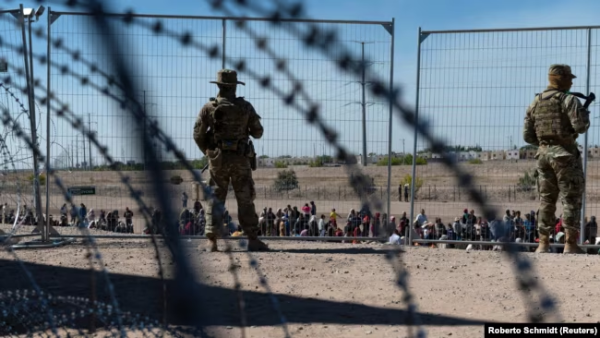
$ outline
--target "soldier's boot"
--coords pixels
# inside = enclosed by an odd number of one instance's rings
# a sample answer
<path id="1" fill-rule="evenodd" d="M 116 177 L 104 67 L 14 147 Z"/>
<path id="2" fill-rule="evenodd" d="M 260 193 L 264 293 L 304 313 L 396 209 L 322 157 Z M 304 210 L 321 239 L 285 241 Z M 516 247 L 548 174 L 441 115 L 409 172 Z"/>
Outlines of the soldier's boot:
<path id="1" fill-rule="evenodd" d="M 248 251 L 269 251 L 268 245 L 265 244 L 265 243 L 258 239 L 256 235 L 254 234 L 248 236 L 249 241 L 248 244 Z"/>
<path id="2" fill-rule="evenodd" d="M 548 235 L 540 234 L 540 238 L 538 248 L 534 251 L 537 253 L 546 253 L 550 252 L 550 248 L 549 237 Z"/>
<path id="3" fill-rule="evenodd" d="M 210 250 L 212 252 L 218 252 L 217 239 L 217 238 L 216 234 L 212 233 L 208 233 L 210 234 L 206 234 L 206 236 L 209 240 Z"/>
<path id="4" fill-rule="evenodd" d="M 565 229 L 566 235 L 565 244 L 563 253 L 566 254 L 585 254 L 585 250 L 584 252 L 577 244 L 577 237 L 578 232 L 576 230 L 568 229 L 566 231 Z"/>

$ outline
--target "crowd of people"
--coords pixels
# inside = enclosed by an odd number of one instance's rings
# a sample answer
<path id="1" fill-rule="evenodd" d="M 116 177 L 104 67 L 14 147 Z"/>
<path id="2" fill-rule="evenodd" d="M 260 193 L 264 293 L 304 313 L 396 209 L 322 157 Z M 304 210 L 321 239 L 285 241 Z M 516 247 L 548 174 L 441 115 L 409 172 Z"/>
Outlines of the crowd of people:
<path id="1" fill-rule="evenodd" d="M 539 242 L 539 234 L 537 228 L 537 214 L 534 210 L 524 214 L 517 210 L 506 210 L 503 219 L 490 222 L 483 217 L 476 215 L 474 210 L 464 209 L 462 215 L 456 216 L 452 222 L 445 223 L 438 216 L 431 222 L 423 208 L 411 223 L 405 211 L 400 218 L 378 213 L 372 214 L 366 209 L 357 210 L 353 209 L 345 216 L 341 216 L 334 207 L 327 213 L 318 214 L 315 202 L 311 201 L 299 208 L 289 205 L 276 211 L 266 206 L 259 214 L 259 236 L 299 236 L 358 237 L 389 238 L 391 242 L 407 243 L 408 231 L 412 231 L 412 238 L 426 240 L 489 241 L 503 241 L 533 243 Z M 122 233 L 134 233 L 133 220 L 134 214 L 130 208 L 126 207 L 121 218 L 117 209 L 107 212 L 101 209 L 97 216 L 94 210 L 82 203 L 78 206 L 63 204 L 60 210 L 60 219 L 51 219 L 53 226 L 78 226 L 83 224 L 89 228 Z M 205 211 L 200 201 L 195 201 L 191 209 L 187 207 L 188 197 L 185 191 L 182 195 L 182 210 L 179 215 L 178 230 L 181 235 L 204 235 L 206 222 Z M 24 225 L 36 225 L 36 220 L 33 209 L 24 204 L 18 215 L 5 202 L 2 206 L 2 222 L 12 224 L 16 218 L 18 223 Z M 585 220 L 584 244 L 596 244 L 600 242 L 596 217 L 592 216 L 590 220 Z M 223 235 L 238 236 L 243 235 L 241 227 L 235 224 L 226 209 L 223 219 Z M 162 216 L 159 210 L 152 208 L 151 222 L 141 231 L 146 234 L 161 232 L 161 222 Z M 561 215 L 557 219 L 550 239 L 557 243 L 564 243 L 565 236 Z M 424 242 L 416 245 L 435 245 Z"/>
<path id="2" fill-rule="evenodd" d="M 521 211 L 506 210 L 503 219 L 489 222 L 484 218 L 476 216 L 474 210 L 464 209 L 462 216 L 455 217 L 454 222 L 445 224 L 440 218 L 435 218 L 434 222 L 430 222 L 423 209 L 415 218 L 412 229 L 412 238 L 427 240 L 456 240 L 506 242 L 538 243 L 540 238 L 538 230 L 538 214 L 533 210 L 523 215 Z M 589 220 L 585 217 L 584 244 L 600 244 L 600 237 L 598 237 L 598 226 L 595 215 Z M 550 235 L 550 241 L 557 243 L 564 243 L 565 237 L 562 215 L 555 219 L 555 225 Z M 408 234 L 405 230 L 406 223 L 400 226 L 400 234 Z M 535 246 L 530 249 L 535 250 Z"/>

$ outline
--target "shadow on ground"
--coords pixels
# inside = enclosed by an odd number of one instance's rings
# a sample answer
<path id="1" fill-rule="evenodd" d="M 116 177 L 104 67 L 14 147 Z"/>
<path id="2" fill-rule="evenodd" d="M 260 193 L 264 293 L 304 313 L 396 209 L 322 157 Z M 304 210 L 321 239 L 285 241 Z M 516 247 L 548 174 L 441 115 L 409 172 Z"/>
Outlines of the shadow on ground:
<path id="1" fill-rule="evenodd" d="M 375 307 L 352 303 L 276 294 L 288 323 L 323 323 L 347 325 L 405 325 L 407 321 L 407 312 L 401 309 Z M 240 326 L 240 321 L 236 290 L 200 284 L 189 284 L 196 292 L 197 298 L 176 292 L 186 287 L 171 279 L 167 284 L 167 321 L 172 325 L 188 325 L 199 321 L 204 325 L 229 326 Z M 157 278 L 119 274 L 110 274 L 110 280 L 114 287 L 121 310 L 148 316 L 160 321 L 163 313 L 162 297 L 163 283 Z M 90 282 L 92 273 L 88 270 L 23 263 L 33 276 L 41 289 L 55 296 L 91 297 Z M 247 326 L 271 326 L 279 324 L 279 320 L 271 305 L 268 295 L 260 292 L 244 291 L 243 296 L 246 306 Z M 33 289 L 31 283 L 17 262 L 8 260 L 0 260 L 0 292 L 22 289 Z M 454 326 L 483 325 L 481 321 L 431 314 L 418 314 L 423 325 Z M 96 272 L 97 289 L 97 300 L 110 303 L 107 290 L 107 285 L 100 273 Z M 192 301 L 201 305 L 195 308 Z M 191 315 L 185 311 L 194 311 Z M 398 292 L 397 299 L 402 297 Z"/>

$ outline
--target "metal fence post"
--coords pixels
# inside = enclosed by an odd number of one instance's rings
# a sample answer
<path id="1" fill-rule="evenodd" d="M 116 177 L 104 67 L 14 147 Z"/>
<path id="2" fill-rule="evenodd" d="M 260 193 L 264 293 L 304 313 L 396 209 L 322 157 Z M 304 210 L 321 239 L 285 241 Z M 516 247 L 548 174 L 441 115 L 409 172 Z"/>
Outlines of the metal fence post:
<path id="1" fill-rule="evenodd" d="M 417 62 L 416 87 L 415 118 L 413 153 L 412 166 L 411 189 L 410 215 L 409 226 L 411 230 L 409 233 L 409 245 L 412 245 L 412 222 L 414 218 L 414 208 L 416 177 L 416 167 L 417 145 L 418 128 L 419 98 L 420 74 L 421 52 L 421 44 L 424 39 L 421 34 L 421 27 L 419 27 L 418 32 L 418 39 Z"/>
<path id="2" fill-rule="evenodd" d="M 27 96 L 28 96 L 29 114 L 31 133 L 31 141 L 34 146 L 38 148 L 36 125 L 34 85 L 32 63 L 29 57 L 31 49 L 31 33 L 30 35 L 30 43 L 29 48 L 27 47 L 26 28 L 26 18 L 24 12 L 24 8 L 22 4 L 20 4 L 20 13 L 19 22 L 21 26 L 23 49 L 23 56 L 25 69 Z M 36 228 L 40 230 L 40 234 L 44 240 L 43 212 L 42 212 L 40 190 L 38 156 L 34 150 L 32 158 L 33 160 L 33 202 L 35 209 L 35 213 L 38 220 L 38 224 Z M 29 31 L 31 32 L 31 26 L 29 22 Z"/>
<path id="3" fill-rule="evenodd" d="M 51 131 L 50 124 L 51 126 L 51 104 L 52 100 L 50 95 L 51 89 L 51 68 L 48 64 L 47 68 L 47 81 L 46 96 L 47 100 L 46 137 L 46 183 L 45 181 L 46 189 L 46 201 L 45 205 L 46 213 L 46 222 L 42 232 L 42 241 L 46 241 L 49 239 L 50 225 L 50 171 L 50 157 L 51 139 L 50 135 Z M 47 23 L 47 55 L 46 55 L 48 63 L 50 65 L 51 45 L 51 32 L 52 14 L 51 7 L 48 8 Z"/>
<path id="4" fill-rule="evenodd" d="M 587 173 L 588 151 L 588 139 L 589 131 L 586 131 L 584 136 L 583 165 L 583 174 L 585 183 L 583 187 L 582 204 L 581 214 L 580 219 L 580 244 L 584 242 L 585 221 L 586 209 L 586 197 Z M 591 28 L 587 28 L 587 62 L 586 66 L 587 70 L 586 75 L 586 93 L 589 94 L 590 90 L 590 79 L 591 57 Z"/>
<path id="5" fill-rule="evenodd" d="M 391 172 L 392 150 L 392 138 L 393 104 L 394 102 L 393 95 L 390 95 L 389 110 L 388 142 L 388 166 L 387 189 L 387 214 L 389 218 L 391 215 Z M 393 86 L 394 57 L 394 49 L 395 27 L 395 18 L 392 18 L 391 27 L 391 43 L 390 76 L 390 93 L 394 93 Z"/>
<path id="6" fill-rule="evenodd" d="M 225 69 L 226 57 L 226 27 L 227 23 L 225 18 L 223 19 L 222 20 L 222 69 Z"/>

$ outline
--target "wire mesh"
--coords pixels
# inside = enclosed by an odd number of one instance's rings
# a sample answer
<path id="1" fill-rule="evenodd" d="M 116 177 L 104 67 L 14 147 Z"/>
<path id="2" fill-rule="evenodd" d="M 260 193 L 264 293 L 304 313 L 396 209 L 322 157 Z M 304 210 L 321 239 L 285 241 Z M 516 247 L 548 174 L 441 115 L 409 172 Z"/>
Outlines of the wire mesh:
<path id="1" fill-rule="evenodd" d="M 421 32 L 421 44 L 419 103 L 419 120 L 426 122 L 434 133 L 445 140 L 447 153 L 474 176 L 474 185 L 487 199 L 489 204 L 514 216 L 518 212 L 521 225 L 532 211 L 534 215 L 539 206 L 534 177 L 536 148 L 525 143 L 522 134 L 524 113 L 535 95 L 546 89 L 548 69 L 551 64 L 568 64 L 577 76 L 571 91 L 587 94 L 586 83 L 587 59 L 587 29 L 461 32 Z M 415 217 L 423 208 L 430 221 L 440 217 L 445 225 L 474 210 L 475 217 L 482 216 L 464 190 L 464 186 L 439 163 L 442 155 L 431 151 L 428 143 L 419 136 L 416 148 L 417 164 L 417 188 L 414 207 Z M 587 197 L 593 198 L 595 182 L 591 177 L 588 181 Z M 596 163 L 592 161 L 588 163 L 588 170 L 594 171 Z M 584 136 L 580 135 L 578 142 L 583 151 Z M 472 241 L 478 234 L 474 231 L 468 236 Z M 588 213 L 597 206 L 588 204 Z M 558 205 L 557 218 L 562 212 L 562 207 Z M 534 237 L 520 236 L 531 242 Z"/>
<path id="2" fill-rule="evenodd" d="M 246 23 L 260 38 L 255 39 L 239 29 L 236 19 L 156 18 L 144 15 L 135 17 L 136 25 L 130 25 L 116 17 L 110 20 L 120 34 L 116 38 L 124 48 L 129 67 L 137 70 L 136 76 L 147 86 L 136 99 L 166 134 L 172 135 L 175 144 L 191 162 L 195 169 L 201 169 L 207 163 L 191 137 L 191 128 L 201 107 L 218 92 L 216 86 L 208 82 L 215 80 L 217 70 L 223 67 L 234 68 L 242 59 L 251 70 L 264 74 L 270 74 L 272 83 L 285 92 L 294 93 L 293 81 L 278 72 L 278 65 L 273 55 L 256 48 L 257 40 L 278 46 L 279 59 L 283 59 L 290 72 L 298 74 L 308 94 L 322 105 L 325 118 L 352 152 L 360 155 L 364 146 L 362 124 L 366 124 L 366 143 L 373 167 L 369 172 L 373 185 L 373 192 L 381 199 L 387 199 L 387 170 L 389 102 L 370 93 L 368 87 L 372 84 L 336 70 L 336 60 L 305 48 L 302 39 L 286 34 L 284 30 L 269 30 L 270 22 L 253 20 Z M 238 96 L 245 96 L 253 105 L 261 117 L 265 130 L 263 138 L 254 142 L 258 157 L 258 170 L 253 173 L 257 195 L 256 208 L 284 209 L 287 205 L 302 206 L 312 200 L 318 207 L 319 212 L 328 215 L 333 207 L 339 212 L 361 208 L 360 199 L 348 183 L 348 177 L 322 133 L 306 125 L 305 119 L 280 99 L 265 92 L 259 79 L 249 78 L 242 69 L 237 77 L 247 85 L 238 87 Z M 85 126 L 97 133 L 99 141 L 109 148 L 121 171 L 126 171 L 136 189 L 146 192 L 150 182 L 144 180 L 144 154 L 136 151 L 144 123 L 122 124 L 119 119 L 120 105 L 97 88 L 80 84 L 83 77 L 102 88 L 111 84 L 111 76 L 98 70 L 110 69 L 110 56 L 95 47 L 98 33 L 90 32 L 86 25 L 93 18 L 88 15 L 57 14 L 50 34 L 52 42 L 51 63 L 51 90 L 66 101 Z M 120 184 L 119 178 L 79 131 L 74 130 L 64 122 L 56 122 L 51 151 L 54 166 L 69 187 L 94 186 L 96 195 L 74 197 L 77 204 L 82 203 L 98 217 L 99 210 L 110 211 L 132 205 L 128 190 Z M 336 28 L 343 33 L 343 38 L 360 57 L 363 41 L 365 46 L 366 78 L 373 75 L 390 79 L 390 35 L 381 24 L 356 24 L 322 23 L 322 29 Z M 199 196 L 189 175 L 171 154 L 155 143 L 163 167 L 171 177 L 181 176 L 184 183 L 172 188 L 174 205 L 180 210 L 184 206 L 190 207 Z M 180 41 L 169 36 L 156 37 L 153 27 L 159 19 L 163 29 L 176 36 L 188 34 L 190 39 L 226 52 L 224 58 L 216 58 L 184 45 Z M 295 170 L 298 183 L 293 189 L 281 189 L 274 186 L 275 178 L 285 168 Z M 230 190 L 226 204 L 235 220 L 237 211 L 235 198 Z M 77 51 L 81 61 L 66 74 L 62 66 L 73 63 L 73 51 Z M 63 202 L 59 199 L 53 199 L 52 213 L 58 214 Z M 134 217 L 134 232 L 140 233 L 144 225 Z M 362 117 L 362 105 L 366 110 L 365 122 Z M 183 191 L 188 197 L 187 205 L 182 198 Z M 299 104 L 306 106 L 306 100 L 298 99 Z M 361 96 L 363 88 L 364 81 L 365 99 Z M 351 61 L 360 63 L 362 58 Z"/>
<path id="3" fill-rule="evenodd" d="M 600 126 L 598 125 L 600 116 L 597 103 L 590 106 L 590 117 L 591 125 L 588 131 L 588 147 L 587 154 L 588 158 L 586 174 L 586 192 L 585 197 L 586 205 L 586 219 L 583 221 L 591 221 L 591 217 L 598 216 L 600 209 L 600 195 L 597 194 L 600 183 Z M 598 70 L 600 49 L 599 48 L 599 39 L 600 31 L 597 29 L 589 29 L 590 52 L 590 67 L 588 70 L 589 77 L 590 91 L 594 92 L 598 92 L 600 84 L 598 76 L 599 72 Z M 597 227 L 592 227 L 587 224 L 584 230 L 584 240 L 594 245 L 597 241 L 596 237 L 598 236 Z M 583 73 L 581 77 L 583 81 Z"/>
<path id="4" fill-rule="evenodd" d="M 151 110 L 146 107 L 142 107 L 144 111 L 141 109 L 129 106 L 121 107 L 119 103 L 128 102 L 130 98 L 122 101 L 116 100 L 111 91 L 110 85 L 114 83 L 114 78 L 104 75 L 98 77 L 97 82 L 104 83 L 98 86 L 92 78 L 98 73 L 92 71 L 88 74 L 84 73 L 91 66 L 87 65 L 79 69 L 71 67 L 71 63 L 76 63 L 81 56 L 80 52 L 77 52 L 77 57 L 71 52 L 64 56 L 64 66 L 57 66 L 60 71 L 60 75 L 71 81 L 71 86 L 65 86 L 69 88 L 66 92 L 66 97 L 70 99 L 62 101 L 62 97 L 65 93 L 60 94 L 61 101 L 57 99 L 54 103 L 64 107 L 57 109 L 59 115 L 67 115 L 72 113 L 71 110 L 76 112 L 76 115 L 85 117 L 85 113 L 78 112 L 87 107 L 75 107 L 77 108 L 65 107 L 65 102 L 69 102 L 70 105 L 71 100 L 79 100 L 78 96 L 86 95 L 84 90 L 80 88 L 93 88 L 92 93 L 100 98 L 104 99 L 108 102 L 102 103 L 108 106 L 107 110 L 111 112 L 105 114 L 114 114 L 115 121 L 120 116 L 121 125 L 115 123 L 111 126 L 116 129 L 122 125 L 127 123 L 123 123 L 131 120 L 131 115 L 128 119 L 125 115 L 130 114 L 134 116 L 139 116 L 141 110 L 141 115 L 145 117 L 144 112 Z M 302 96 L 289 98 L 281 93 L 292 92 L 296 94 L 305 90 L 303 86 L 299 88 L 293 88 L 297 85 L 288 86 L 294 82 L 289 80 L 292 76 L 286 73 L 287 66 L 278 68 L 273 72 L 278 75 L 274 80 L 282 80 L 282 83 L 278 83 L 265 85 L 260 76 L 261 72 L 255 71 L 260 68 L 261 64 L 254 64 L 251 69 L 249 66 L 246 71 L 241 66 L 241 74 L 245 76 L 249 79 L 260 82 L 262 86 L 269 90 L 264 91 L 278 97 L 279 102 L 284 102 L 285 105 L 280 103 L 280 108 L 288 109 L 286 107 L 292 100 L 294 109 L 301 113 L 314 113 L 315 116 L 307 114 L 307 120 L 312 123 L 318 120 L 318 125 L 321 129 L 321 133 L 336 150 L 336 157 L 344 158 L 345 153 L 342 146 L 339 145 L 338 140 L 333 136 L 331 132 L 327 130 L 319 119 L 320 112 L 311 110 L 310 104 L 305 107 L 302 106 L 303 100 Z M 526 304 L 528 304 L 528 318 L 533 321 L 539 321 L 543 320 L 544 312 L 555 313 L 554 308 L 554 304 L 551 298 L 544 292 L 543 288 L 535 279 L 533 275 L 533 270 L 526 256 L 518 255 L 511 251 L 509 246 L 508 255 L 515 259 L 515 268 L 517 271 L 517 279 L 521 287 L 520 289 L 526 299 Z M 168 230 L 165 239 L 170 242 L 169 248 L 173 256 L 172 259 L 177 262 L 177 271 L 176 286 L 170 289 L 179 291 L 180 290 L 185 299 L 184 300 L 174 297 L 174 303 L 181 302 L 183 308 L 189 309 L 191 313 L 197 314 L 192 305 L 197 304 L 194 298 L 198 290 L 186 288 L 193 282 L 193 277 L 190 272 L 186 259 L 182 253 L 179 246 L 178 237 L 171 234 Z M 129 74 L 140 75 L 139 64 L 130 60 L 135 58 L 130 56 L 134 54 L 128 48 L 135 43 L 134 39 L 123 38 L 122 36 L 127 34 L 110 35 L 108 40 L 118 43 L 119 48 L 123 45 L 126 52 L 120 54 L 110 53 L 106 53 L 107 57 L 110 56 L 112 61 L 118 63 L 124 59 L 129 63 L 122 65 L 126 68 L 124 72 L 115 76 L 121 80 L 130 80 Z M 99 151 L 107 161 L 115 169 L 122 169 L 114 172 L 119 174 L 119 178 L 122 182 L 122 186 L 132 195 L 132 200 L 141 205 L 146 201 L 152 203 L 152 198 L 147 198 L 147 193 L 140 198 L 137 189 L 131 187 L 135 185 L 139 190 L 144 191 L 143 182 L 138 182 L 144 178 L 131 175 L 123 176 L 123 168 L 115 165 L 114 161 L 111 161 L 109 156 L 105 156 L 104 150 L 97 144 L 93 144 L 99 148 Z M 410 293 L 407 280 L 408 274 L 406 270 L 402 271 L 401 261 L 396 261 L 400 267 L 394 266 L 395 272 L 400 271 L 397 275 L 397 284 L 404 292 L 403 302 L 407 305 L 409 315 L 406 322 L 410 327 L 409 336 L 413 336 L 412 329 L 412 325 L 419 325 L 420 323 L 413 297 Z M 348 59 L 348 53 L 340 51 L 339 58 L 335 57 L 336 53 L 336 43 L 335 39 L 330 39 L 331 45 L 327 45 L 321 52 L 325 55 L 329 55 L 331 60 L 335 62 L 335 66 L 346 71 L 342 73 L 355 73 L 359 67 L 348 65 L 356 64 L 355 59 Z M 456 167 L 450 162 L 445 162 L 449 169 L 453 170 L 454 176 L 460 177 L 460 181 L 467 187 L 470 188 L 469 193 L 474 199 L 473 203 L 477 203 L 482 209 L 488 207 L 486 214 L 492 218 L 493 210 L 486 205 L 486 199 L 474 190 L 469 175 L 465 175 L 462 168 Z M 394 101 L 394 106 L 399 110 L 399 115 L 409 122 L 413 122 L 412 117 L 412 112 L 406 109 L 398 99 L 397 93 L 388 93 L 380 80 L 371 89 L 374 95 L 380 97 Z M 284 331 L 286 337 L 288 334 L 286 326 L 286 318 L 282 315 L 279 303 L 276 297 L 271 291 L 265 277 L 261 276 L 256 260 L 251 257 L 250 262 L 260 277 L 259 281 L 268 294 L 273 307 L 278 313 L 278 319 Z M 304 38 L 303 32 L 296 31 L 294 27 L 287 27 L 283 26 L 282 29 L 291 33 L 289 34 L 299 40 L 304 39 L 304 44 L 306 49 L 318 49 L 323 46 L 311 44 L 309 41 L 311 36 L 316 39 L 320 39 L 325 38 L 320 34 L 327 33 L 327 31 L 322 32 L 318 31 L 312 33 L 308 32 Z M 164 34 L 171 38 L 180 38 L 179 42 L 189 46 L 189 40 L 191 40 L 192 33 L 188 34 L 186 30 L 179 30 L 169 26 L 170 34 Z M 88 236 L 89 242 L 86 242 L 87 249 L 89 250 L 90 266 L 92 265 L 92 257 L 97 260 L 100 266 L 104 266 L 102 263 L 101 256 L 96 246 L 95 248 L 93 238 Z M 129 321 L 116 313 L 110 318 L 117 321 L 117 328 L 123 336 L 125 331 L 129 329 Z M 356 193 L 360 195 L 364 194 L 364 179 L 358 175 L 355 177 L 351 177 L 350 181 Z M 117 27 L 119 32 L 128 29 L 124 27 L 119 27 L 123 23 L 115 21 L 110 24 L 116 27 L 103 26 L 102 20 L 106 18 L 99 15 L 96 22 L 98 28 L 103 28 L 109 31 L 113 28 Z M 436 129 L 418 128 L 419 132 L 424 134 L 427 138 L 432 141 L 434 148 L 440 148 L 439 142 L 431 136 L 436 133 Z M 65 124 L 65 130 L 70 129 L 77 130 L 85 134 L 85 129 L 80 128 L 83 124 L 85 127 L 85 119 L 72 121 L 70 126 Z M 138 90 L 137 84 L 146 82 L 144 76 L 136 76 L 136 83 L 130 82 L 125 82 L 124 91 L 125 93 L 137 87 Z M 256 43 L 258 48 L 268 52 L 268 50 L 261 46 L 262 39 L 251 35 L 255 28 L 260 31 L 260 24 L 251 31 L 244 28 L 245 34 L 250 35 L 250 39 Z M 63 194 L 57 198 L 63 198 L 69 202 L 71 199 L 71 195 L 67 194 L 62 180 L 57 180 L 57 184 Z M 165 25 L 164 20 L 151 21 L 147 23 L 138 23 L 138 26 L 151 27 L 157 27 L 157 23 L 161 25 L 161 30 Z M 91 38 L 91 43 L 95 46 L 102 46 L 106 36 L 98 34 L 95 40 Z M 535 308 L 536 304 L 526 297 L 536 293 L 541 294 L 539 307 Z M 168 152 L 177 154 L 168 143 L 170 141 L 161 140 L 163 144 L 166 144 L 169 152 L 166 151 L 162 154 L 158 151 L 159 156 L 165 156 L 168 160 Z M 276 2 L 276 10 L 279 15 L 287 15 L 289 10 Z M 177 127 L 173 128 L 175 131 L 169 129 L 169 123 L 164 124 L 159 121 L 162 127 L 168 130 L 168 134 L 173 135 L 177 135 Z M 89 163 L 78 162 L 81 168 L 70 168 L 72 172 L 79 172 L 89 166 Z M 235 274 L 235 270 L 233 262 L 230 255 L 230 270 L 234 275 L 236 282 L 236 291 L 240 291 Z M 281 62 L 287 58 L 280 59 L 278 58 L 263 58 L 264 62 L 274 63 Z M 166 196 L 158 194 L 157 199 L 162 199 L 161 203 L 165 205 L 168 203 L 162 203 L 168 198 L 177 201 L 173 196 Z M 160 191 L 164 184 L 160 181 L 150 182 L 155 185 L 156 191 Z M 118 312 L 118 303 L 113 294 L 111 300 L 116 312 Z M 85 136 L 86 142 L 95 141 L 94 134 L 88 134 Z M 375 209 L 380 209 L 381 203 L 377 203 L 378 195 L 371 199 L 374 201 Z M 300 74 L 299 78 L 303 77 L 303 67 L 299 67 L 295 69 L 295 73 Z M 185 157 L 193 158 L 193 156 L 186 153 L 178 157 L 179 160 L 185 160 Z M 276 146 L 266 147 L 275 154 L 279 154 Z M 102 139 L 100 135 L 97 137 L 104 143 L 110 143 L 112 138 Z M 275 133 L 272 143 L 281 143 L 281 141 Z M 240 3 L 239 7 L 249 6 L 249 10 L 255 10 L 250 4 Z M 54 46 L 58 49 L 64 48 L 64 44 L 55 42 Z M 90 53 L 90 56 L 93 60 L 98 54 L 102 54 L 99 50 L 94 53 Z M 292 140 L 296 142 L 301 141 L 308 141 L 310 137 L 300 138 Z M 256 96 L 259 101 L 263 99 L 259 93 L 253 93 L 249 96 Z M 346 131 L 335 128 L 338 133 L 344 137 Z M 419 337 L 424 337 L 424 332 L 419 328 L 417 335 Z M 84 178 L 74 182 L 77 184 L 83 184 L 86 182 Z M 284 80 L 277 77 L 283 74 L 287 75 L 288 80 Z M 185 143 L 182 145 L 178 143 L 177 147 L 186 151 Z M 319 93 L 311 93 L 310 98 L 312 102 L 312 96 L 319 97 Z M 60 322 L 57 324 L 51 323 L 52 329 L 56 325 L 60 326 L 65 324 Z M 32 320 L 37 321 L 37 318 L 31 317 L 25 317 L 25 320 Z M 29 148 L 37 150 L 36 145 L 28 144 Z M 53 69 L 57 68 L 56 64 L 51 61 L 50 65 Z M 108 277 L 106 279 L 110 290 L 112 291 L 110 281 Z M 240 61 L 244 60 L 244 66 L 246 63 L 246 58 L 240 55 Z M 35 305 L 44 304 L 43 301 L 34 301 Z M 142 102 L 139 98 L 139 93 L 135 98 L 138 103 Z M 144 142 L 147 146 L 150 138 L 146 137 Z M 151 150 L 150 155 L 152 161 L 155 152 Z M 354 171 L 350 168 L 350 172 L 354 174 L 359 174 L 359 171 Z M 108 62 L 103 65 L 107 68 L 111 69 L 110 65 Z M 75 143 L 85 149 L 82 143 L 81 146 L 76 138 Z M 131 152 L 139 158 L 140 152 Z M 348 167 L 352 167 L 352 161 L 347 161 Z M 137 327 L 140 321 L 135 319 L 134 324 Z M 376 78 L 386 77 L 384 72 L 383 75 L 379 74 Z M 325 109 L 323 113 L 326 117 L 329 110 Z M 89 162 L 95 163 L 101 163 L 98 159 L 98 162 L 94 159 Z M 97 12 L 94 14 L 101 14 L 99 8 L 95 8 Z M 240 62 L 232 62 L 234 66 L 240 65 Z M 132 143 L 139 139 L 142 137 L 134 137 Z M 183 319 L 191 319 L 190 317 L 186 317 L 179 313 Z M 262 72 L 270 72 L 266 66 Z M 194 48 L 188 47 L 189 50 L 199 52 Z M 113 151 L 114 145 L 110 145 L 109 149 Z M 123 139 L 119 136 L 114 136 L 115 139 Z M 124 160 L 128 156 L 122 156 L 120 159 Z M 305 79 L 302 81 L 311 82 L 310 79 Z M 391 260 L 392 256 L 390 253 L 387 257 Z M 96 71 L 99 67 L 94 62 Z M 206 100 L 202 98 L 200 105 Z M 149 168 L 150 172 L 157 168 Z M 195 172 L 186 173 L 191 176 Z M 80 89 L 74 84 L 79 83 Z M 147 215 L 147 209 L 145 209 L 144 215 Z M 157 248 L 157 258 L 160 256 Z M 86 74 L 82 76 L 77 75 L 81 73 Z M 162 310 L 166 312 L 166 305 Z M 98 135 L 101 129 L 98 126 Z M 88 123 L 88 128 L 90 128 L 91 123 Z M 311 138 L 317 136 L 311 134 Z M 88 151 L 88 155 L 92 155 L 92 153 Z M 106 274 L 106 268 L 102 271 Z M 244 320 L 242 320 L 243 326 L 245 326 Z M 112 101 L 108 100 L 107 97 L 110 97 Z M 66 157 L 71 157 L 71 153 L 67 152 L 70 155 Z M 175 192 L 176 196 L 180 190 Z M 284 43 L 279 43 L 278 46 L 280 46 Z M 177 136 L 174 141 L 177 143 Z M 225 50 L 229 50 L 229 45 Z M 308 103 L 310 99 L 305 99 Z M 285 144 L 282 149 L 286 149 Z M 75 151 L 71 151 L 73 156 Z M 63 180 L 68 181 L 68 177 Z M 83 235 L 87 235 L 86 230 Z M 18 261 L 18 256 L 14 258 Z M 110 322 L 110 327 L 114 324 Z M 322 180 L 319 184 L 323 185 Z M 59 18 L 60 21 L 65 18 Z M 207 46 L 212 43 L 206 43 Z M 175 107 L 184 107 L 182 105 Z M 348 121 L 339 121 L 343 123 Z M 148 134 L 154 134 L 152 131 Z M 63 166 L 65 160 L 62 160 Z M 86 315 L 83 312 L 81 316 Z M 288 87 L 285 86 L 287 81 Z M 242 337 L 243 335 L 243 327 L 242 328 Z M 214 44 L 218 45 L 218 41 Z M 170 194 L 174 194 L 171 190 Z M 174 207 L 180 208 L 178 205 Z M 92 87 L 91 83 L 95 84 Z M 12 123 L 13 127 L 16 124 Z M 143 159 L 143 154 L 140 155 Z M 67 163 L 70 161 L 67 158 Z M 268 78 L 272 81 L 274 79 Z M 77 199 L 81 198 L 76 196 Z M 141 128 L 144 130 L 147 128 Z M 172 168 L 166 168 L 167 170 Z M 242 318 L 245 316 L 242 314 Z"/>
<path id="5" fill-rule="evenodd" d="M 32 188 L 33 174 L 31 174 L 33 166 L 33 153 L 24 141 L 16 134 L 15 130 L 3 125 L 1 131 L 0 146 L 2 150 L 2 171 L 0 181 L 0 202 L 3 212 L 1 231 L 12 231 L 13 219 L 10 215 L 26 215 L 28 211 L 33 210 L 33 192 Z M 23 132 L 31 136 L 31 130 L 29 124 L 29 108 L 27 96 L 17 89 L 26 85 L 26 78 L 19 73 L 18 69 L 24 69 L 23 53 L 4 44 L 0 47 L 0 57 L 2 64 L 0 75 L 4 77 L 9 77 L 13 80 L 11 84 L 3 84 L 0 88 L 0 108 L 9 112 L 12 119 L 24 126 Z M 16 18 L 9 12 L 0 13 L 0 33 L 3 41 L 9 44 L 23 46 L 22 30 Z"/>

